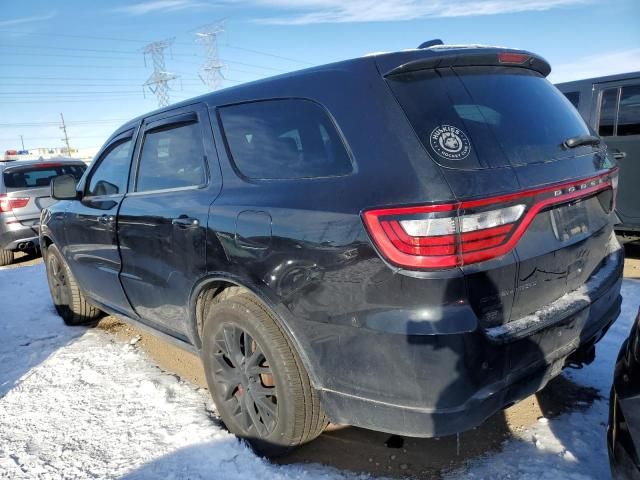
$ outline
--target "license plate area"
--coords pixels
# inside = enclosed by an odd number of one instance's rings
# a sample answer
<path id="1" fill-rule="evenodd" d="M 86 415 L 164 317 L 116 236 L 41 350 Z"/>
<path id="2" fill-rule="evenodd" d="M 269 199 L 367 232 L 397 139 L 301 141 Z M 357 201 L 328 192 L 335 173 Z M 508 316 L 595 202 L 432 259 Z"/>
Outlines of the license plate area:
<path id="1" fill-rule="evenodd" d="M 550 211 L 550 216 L 554 234 L 559 241 L 567 241 L 575 237 L 590 232 L 589 217 L 585 203 L 581 200 L 558 207 Z"/>

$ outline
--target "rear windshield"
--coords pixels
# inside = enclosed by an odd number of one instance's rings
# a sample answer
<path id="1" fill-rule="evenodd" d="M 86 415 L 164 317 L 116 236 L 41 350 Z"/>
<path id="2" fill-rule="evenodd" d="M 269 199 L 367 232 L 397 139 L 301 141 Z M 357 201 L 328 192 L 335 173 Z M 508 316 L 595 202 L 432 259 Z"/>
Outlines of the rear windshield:
<path id="1" fill-rule="evenodd" d="M 78 181 L 86 169 L 86 165 L 61 165 L 32 165 L 21 167 L 12 167 L 4 173 L 4 183 L 7 191 L 34 188 L 48 187 L 53 178 L 61 175 L 72 174 Z"/>
<path id="2" fill-rule="evenodd" d="M 528 69 L 501 67 L 459 67 L 453 68 L 425 70 L 387 77 L 387 81 L 429 154 L 439 163 L 447 168 L 480 169 L 545 162 L 586 153 L 593 147 L 581 147 L 570 150 L 564 150 L 563 143 L 567 138 L 591 134 L 589 128 L 566 97 L 541 75 Z"/>

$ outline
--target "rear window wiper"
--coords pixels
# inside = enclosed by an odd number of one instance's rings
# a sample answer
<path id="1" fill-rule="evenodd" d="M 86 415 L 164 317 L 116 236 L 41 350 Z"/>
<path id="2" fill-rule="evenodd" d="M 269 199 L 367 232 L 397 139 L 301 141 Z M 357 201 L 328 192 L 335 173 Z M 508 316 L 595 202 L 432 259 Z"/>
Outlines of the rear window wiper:
<path id="1" fill-rule="evenodd" d="M 591 145 L 595 146 L 601 144 L 601 139 L 598 137 L 590 135 L 584 135 L 582 136 L 570 137 L 563 142 L 563 145 L 567 148 L 575 148 L 580 146 Z"/>

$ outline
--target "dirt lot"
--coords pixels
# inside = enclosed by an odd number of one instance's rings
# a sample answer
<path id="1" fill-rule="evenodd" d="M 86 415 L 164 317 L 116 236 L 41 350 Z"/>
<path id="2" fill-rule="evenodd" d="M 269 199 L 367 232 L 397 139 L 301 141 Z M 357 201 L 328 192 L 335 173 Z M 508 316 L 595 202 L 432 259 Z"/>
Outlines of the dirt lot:
<path id="1" fill-rule="evenodd" d="M 478 428 L 460 435 L 459 444 L 455 436 L 436 439 L 419 439 L 399 437 L 352 427 L 330 426 L 319 439 L 299 449 L 282 459 L 280 463 L 320 463 L 342 469 L 396 477 L 427 478 L 439 478 L 440 472 L 460 466 L 467 460 L 500 449 L 502 443 L 511 433 L 534 423 L 541 417 L 554 417 L 567 410 L 586 409 L 598 396 L 598 392 L 574 384 L 561 377 L 552 382 L 541 392 L 495 415 Z M 176 374 L 185 380 L 206 388 L 203 370 L 198 358 L 113 317 L 106 317 L 99 322 L 98 327 L 110 332 L 124 341 L 133 341 L 158 363 L 162 369 Z M 626 245 L 625 277 L 640 279 L 640 244 Z M 15 263 L 16 267 L 38 263 L 41 259 L 23 256 Z"/>

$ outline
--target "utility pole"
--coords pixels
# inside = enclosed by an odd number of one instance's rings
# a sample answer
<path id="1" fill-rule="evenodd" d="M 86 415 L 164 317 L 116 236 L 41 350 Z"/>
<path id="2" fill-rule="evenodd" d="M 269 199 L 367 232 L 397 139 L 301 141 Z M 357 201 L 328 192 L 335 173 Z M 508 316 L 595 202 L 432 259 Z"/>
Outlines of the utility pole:
<path id="1" fill-rule="evenodd" d="M 62 139 L 65 143 L 67 148 L 67 155 L 71 157 L 71 152 L 68 135 L 67 132 L 65 121 L 62 113 L 60 113 L 62 124 L 59 128 L 64 132 L 64 138 Z"/>
<path id="2" fill-rule="evenodd" d="M 195 31 L 196 41 L 204 46 L 206 58 L 200 70 L 199 76 L 203 83 L 208 87 L 210 91 L 214 91 L 220 88 L 224 77 L 222 73 L 223 65 L 219 59 L 217 39 L 220 34 L 224 31 L 224 27 L 222 23 L 204 25 Z"/>
<path id="3" fill-rule="evenodd" d="M 20 135 L 22 147 L 23 152 L 25 149 L 24 144 L 23 135 Z"/>
<path id="4" fill-rule="evenodd" d="M 167 72 L 165 65 L 164 51 L 172 45 L 174 38 L 153 42 L 143 48 L 143 52 L 145 60 L 145 67 L 147 55 L 150 55 L 152 60 L 154 69 L 151 75 L 143 85 L 143 90 L 146 86 L 157 98 L 159 107 L 169 106 L 169 82 L 178 78 L 178 76 Z"/>

